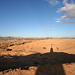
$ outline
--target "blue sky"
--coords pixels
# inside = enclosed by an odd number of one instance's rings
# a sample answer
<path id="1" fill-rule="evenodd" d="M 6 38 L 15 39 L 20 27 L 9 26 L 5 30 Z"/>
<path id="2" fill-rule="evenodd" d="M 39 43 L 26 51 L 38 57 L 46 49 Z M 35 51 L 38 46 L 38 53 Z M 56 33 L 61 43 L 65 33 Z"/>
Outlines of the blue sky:
<path id="1" fill-rule="evenodd" d="M 73 12 L 75 12 L 75 4 L 73 0 L 68 0 L 70 1 L 66 0 L 0 0 L 0 36 L 9 36 L 26 37 L 75 37 L 75 16 Z M 71 6 L 73 7 L 69 9 L 70 6 Z M 71 12 L 69 11 L 74 10 Z M 65 9 L 66 7 L 66 11 Z"/>

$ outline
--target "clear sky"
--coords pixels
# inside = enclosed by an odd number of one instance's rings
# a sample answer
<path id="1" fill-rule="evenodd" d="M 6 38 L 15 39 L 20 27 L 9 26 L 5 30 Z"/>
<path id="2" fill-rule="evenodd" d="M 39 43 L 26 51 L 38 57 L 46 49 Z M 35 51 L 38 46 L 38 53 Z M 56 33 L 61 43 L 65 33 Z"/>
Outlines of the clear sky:
<path id="1" fill-rule="evenodd" d="M 9 36 L 26 37 L 75 37 L 75 4 L 74 0 L 0 0 L 0 36 Z"/>

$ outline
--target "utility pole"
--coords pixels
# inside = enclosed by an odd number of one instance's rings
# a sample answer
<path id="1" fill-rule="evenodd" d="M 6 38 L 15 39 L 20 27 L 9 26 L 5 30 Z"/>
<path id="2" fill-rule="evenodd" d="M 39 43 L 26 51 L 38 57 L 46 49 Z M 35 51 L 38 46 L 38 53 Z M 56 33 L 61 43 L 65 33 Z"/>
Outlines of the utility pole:
<path id="1" fill-rule="evenodd" d="M 53 51 L 52 45 L 54 44 L 51 44 L 50 53 L 54 52 Z"/>

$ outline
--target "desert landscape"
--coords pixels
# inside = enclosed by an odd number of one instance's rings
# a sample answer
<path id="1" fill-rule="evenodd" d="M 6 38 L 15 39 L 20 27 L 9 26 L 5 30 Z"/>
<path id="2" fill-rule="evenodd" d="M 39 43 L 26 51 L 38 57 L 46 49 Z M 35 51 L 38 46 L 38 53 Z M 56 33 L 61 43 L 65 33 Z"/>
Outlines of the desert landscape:
<path id="1" fill-rule="evenodd" d="M 0 39 L 0 75 L 75 75 L 75 39 L 63 39 L 57 38 L 59 39 Z"/>
<path id="2" fill-rule="evenodd" d="M 0 0 L 0 75 L 75 75 L 75 0 Z"/>

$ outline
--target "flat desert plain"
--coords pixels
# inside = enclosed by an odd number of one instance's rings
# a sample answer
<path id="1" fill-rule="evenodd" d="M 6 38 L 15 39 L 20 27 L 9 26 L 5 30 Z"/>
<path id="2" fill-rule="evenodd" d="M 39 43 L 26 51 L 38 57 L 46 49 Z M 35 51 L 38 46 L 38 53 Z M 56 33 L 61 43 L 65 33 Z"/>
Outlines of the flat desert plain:
<path id="1" fill-rule="evenodd" d="M 16 41 L 10 40 L 6 40 L 6 44 L 4 40 L 1 40 L 0 49 L 0 75 L 75 75 L 75 39 L 37 39 L 35 40 L 14 40 Z M 4 45 L 5 44 L 7 45 Z M 7 47 L 4 47 L 5 46 Z"/>

